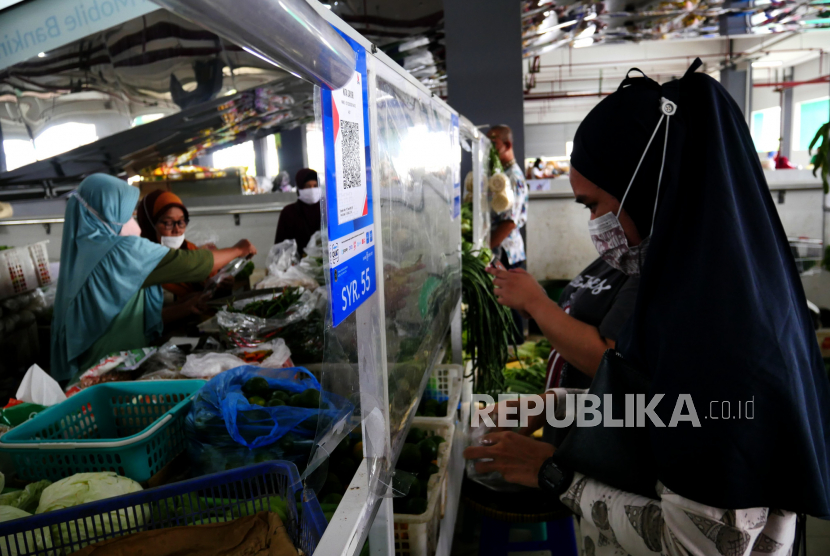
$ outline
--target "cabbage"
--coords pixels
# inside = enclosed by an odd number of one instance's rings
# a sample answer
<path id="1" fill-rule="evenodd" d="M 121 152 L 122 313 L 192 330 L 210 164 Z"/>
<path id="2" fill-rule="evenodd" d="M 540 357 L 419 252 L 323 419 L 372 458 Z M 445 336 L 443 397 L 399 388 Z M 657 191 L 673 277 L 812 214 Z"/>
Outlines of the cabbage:
<path id="1" fill-rule="evenodd" d="M 0 506 L 10 506 L 21 509 L 27 512 L 32 512 L 36 510 L 43 490 L 52 483 L 47 480 L 37 482 L 27 485 L 24 490 L 16 491 L 0 495 Z"/>
<path id="2" fill-rule="evenodd" d="M 49 486 L 43 491 L 37 510 L 38 514 L 76 506 L 112 497 L 121 496 L 142 490 L 140 484 L 128 478 L 122 477 L 112 472 L 74 474 Z M 108 516 L 104 515 L 73 521 L 52 528 L 52 537 L 59 538 L 68 552 L 74 552 L 89 544 L 85 542 L 88 533 L 96 541 L 105 535 L 133 532 L 143 524 L 144 507 L 132 507 L 111 512 Z"/>
<path id="3" fill-rule="evenodd" d="M 18 552 L 16 547 L 20 546 L 22 552 L 33 552 L 35 547 L 40 551 L 52 548 L 51 537 L 50 533 L 48 529 L 40 529 L 42 530 L 29 531 L 22 533 L 17 533 L 14 538 L 0 537 L 0 553 L 3 556 L 17 556 Z M 9 521 L 27 517 L 31 515 L 25 511 L 12 506 L 0 506 L 0 522 Z"/>

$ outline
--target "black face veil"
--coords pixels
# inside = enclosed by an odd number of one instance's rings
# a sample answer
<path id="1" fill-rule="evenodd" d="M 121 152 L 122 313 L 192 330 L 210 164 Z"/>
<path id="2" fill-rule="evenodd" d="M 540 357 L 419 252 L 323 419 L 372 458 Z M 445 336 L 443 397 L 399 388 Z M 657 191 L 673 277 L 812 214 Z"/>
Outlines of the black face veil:
<path id="1" fill-rule="evenodd" d="M 830 387 L 809 315 L 801 282 L 743 115 L 724 88 L 708 75 L 689 72 L 683 79 L 661 86 L 647 79 L 629 79 L 590 113 L 576 134 L 572 162 L 577 170 L 597 185 L 620 199 L 660 115 L 660 98 L 676 97 L 677 113 L 671 117 L 664 172 L 651 242 L 642 272 L 635 312 L 616 343 L 619 353 L 650 376 L 652 394 L 666 395 L 655 411 L 665 424 L 670 423 L 679 395 L 688 395 L 701 426 L 682 421 L 674 428 L 649 425 L 649 445 L 643 447 L 655 464 L 656 480 L 688 499 L 720 508 L 770 507 L 830 518 Z M 650 230 L 662 150 L 662 127 L 636 178 L 624 207 L 645 237 Z M 596 453 L 598 465 L 615 466 L 614 453 Z"/>

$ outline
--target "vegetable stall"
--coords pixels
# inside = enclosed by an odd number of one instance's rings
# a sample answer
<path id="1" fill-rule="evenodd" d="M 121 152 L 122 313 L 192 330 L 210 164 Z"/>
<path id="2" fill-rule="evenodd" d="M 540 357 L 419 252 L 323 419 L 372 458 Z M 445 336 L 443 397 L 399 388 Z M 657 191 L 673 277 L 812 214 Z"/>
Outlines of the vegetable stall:
<path id="1" fill-rule="evenodd" d="M 163 547 L 219 545 L 242 551 L 253 538 L 280 544 L 269 553 L 358 554 L 372 546 L 375 553 L 429 554 L 449 552 L 463 467 L 460 452 L 471 387 L 460 365 L 441 365 L 444 359 L 460 364 L 461 327 L 460 308 L 468 248 L 462 248 L 462 217 L 452 209 L 461 193 L 459 127 L 483 165 L 490 144 L 475 127 L 318 2 L 288 2 L 303 24 L 272 11 L 248 28 L 228 27 L 223 6 L 211 4 L 194 15 L 195 1 L 164 0 L 164 7 L 293 70 L 315 86 L 316 122 L 324 129 L 326 95 L 341 88 L 361 66 L 366 73 L 367 139 L 365 157 L 372 228 L 374 293 L 335 323 L 333 302 L 341 300 L 336 264 L 334 229 L 325 227 L 299 260 L 290 245 L 275 245 L 266 256 L 267 275 L 252 289 L 211 303 L 217 315 L 199 326 L 199 335 L 110 356 L 88 369 L 56 399 L 29 401 L 2 410 L 7 431 L 0 440 L 5 476 L 0 502 L 0 550 L 4 554 L 105 554 L 126 551 L 147 541 Z M 475 169 L 476 243 L 484 242 L 490 222 L 484 170 Z M 253 270 L 248 261 L 233 261 L 213 279 L 216 284 L 227 275 L 242 283 Z M 42 302 L 40 293 L 20 300 L 21 309 L 46 317 L 50 301 Z M 258 0 L 246 0 L 233 7 L 236 16 L 258 12 Z M 328 43 L 326 69 L 308 62 L 320 53 L 321 37 Z M 35 369 L 30 380 L 53 388 Z M 281 29 L 285 34 L 276 40 L 266 30 Z M 323 203 L 335 202 L 326 189 Z"/>

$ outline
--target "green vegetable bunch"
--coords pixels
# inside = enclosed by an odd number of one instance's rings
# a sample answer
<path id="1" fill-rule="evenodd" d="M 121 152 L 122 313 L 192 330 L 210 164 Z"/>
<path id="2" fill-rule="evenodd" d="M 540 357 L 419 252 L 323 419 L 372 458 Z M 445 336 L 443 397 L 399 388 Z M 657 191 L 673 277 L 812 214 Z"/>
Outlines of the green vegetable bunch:
<path id="1" fill-rule="evenodd" d="M 438 451 L 440 444 L 446 441 L 442 436 L 417 428 L 412 428 L 409 432 L 398 459 L 392 488 L 404 495 L 393 499 L 394 512 L 398 513 L 418 515 L 426 511 L 428 504 L 427 494 L 429 478 L 440 470 L 437 465 Z"/>
<path id="2" fill-rule="evenodd" d="M 303 292 L 302 288 L 294 287 L 286 287 L 280 294 L 276 294 L 272 299 L 256 301 L 247 304 L 241 309 L 235 309 L 232 301 L 228 303 L 227 312 L 241 313 L 262 318 L 279 318 L 289 311 L 291 307 L 299 301 Z"/>
<path id="3" fill-rule="evenodd" d="M 318 409 L 320 406 L 320 392 L 313 388 L 308 388 L 302 392 L 293 394 L 281 389 L 271 389 L 266 379 L 262 377 L 252 377 L 242 386 L 242 390 L 247 399 L 250 404 L 265 407 L 287 406 L 311 409 Z"/>
<path id="4" fill-rule="evenodd" d="M 504 393 L 505 381 L 503 370 L 509 358 L 509 346 L 516 336 L 516 327 L 509 308 L 499 304 L 495 295 L 492 277 L 485 271 L 492 255 L 487 249 L 483 249 L 477 254 L 470 251 L 462 253 L 462 301 L 467 308 L 463 321 L 463 333 L 466 339 L 465 350 L 471 359 L 473 370 L 473 388 L 476 393 L 491 394 Z"/>
<path id="5" fill-rule="evenodd" d="M 497 152 L 495 146 L 491 143 L 488 159 L 489 172 L 491 176 L 496 173 L 503 172 L 503 167 L 500 160 Z"/>
<path id="6" fill-rule="evenodd" d="M 809 153 L 812 154 L 813 147 L 818 143 L 816 150 L 816 154 L 812 157 L 811 162 L 814 165 L 813 172 L 814 177 L 820 170 L 825 194 L 830 193 L 830 184 L 828 180 L 830 176 L 830 121 L 821 126 L 812 140 L 808 148 Z"/>

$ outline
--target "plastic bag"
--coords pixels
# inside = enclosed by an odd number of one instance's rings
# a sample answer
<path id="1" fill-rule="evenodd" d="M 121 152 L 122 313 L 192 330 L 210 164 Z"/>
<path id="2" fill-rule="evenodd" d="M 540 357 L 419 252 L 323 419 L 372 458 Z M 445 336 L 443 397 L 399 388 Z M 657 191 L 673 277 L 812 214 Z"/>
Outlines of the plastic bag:
<path id="1" fill-rule="evenodd" d="M 231 312 L 225 309 L 220 310 L 216 316 L 217 322 L 222 330 L 229 333 L 232 339 L 240 346 L 249 347 L 256 345 L 273 336 L 280 330 L 289 325 L 299 322 L 308 318 L 318 305 L 322 293 L 302 288 L 299 299 L 283 313 L 272 318 L 264 318 L 237 312 Z M 233 304 L 234 309 L 241 309 L 253 302 L 272 299 L 286 292 L 280 293 L 271 293 L 238 301 Z"/>
<path id="2" fill-rule="evenodd" d="M 77 382 L 70 383 L 66 390 L 68 397 L 85 388 L 104 382 L 130 381 L 138 378 L 142 374 L 138 370 L 142 362 L 157 351 L 157 347 L 147 347 L 114 353 L 103 358 L 96 364 L 82 374 Z"/>
<path id="3" fill-rule="evenodd" d="M 242 348 L 230 352 L 243 360 L 245 364 L 257 365 L 262 367 L 271 368 L 281 368 L 286 366 L 286 363 L 290 361 L 291 352 L 286 343 L 281 337 L 277 339 L 267 342 L 255 347 L 247 348 Z"/>
<path id="4" fill-rule="evenodd" d="M 255 285 L 255 289 L 264 289 L 290 287 L 303 287 L 311 291 L 317 289 L 320 285 L 317 279 L 312 275 L 308 273 L 300 266 L 292 266 L 286 271 L 277 275 L 268 275 Z"/>
<path id="5" fill-rule="evenodd" d="M 145 359 L 141 364 L 138 369 L 141 374 L 138 380 L 164 380 L 188 378 L 181 375 L 180 370 L 186 361 L 187 353 L 176 345 L 166 344 L 160 348 L 157 352 Z"/>
<path id="6" fill-rule="evenodd" d="M 188 356 L 180 372 L 184 378 L 211 379 L 217 375 L 231 369 L 245 365 L 244 361 L 235 355 L 228 353 L 220 353 L 211 352 L 202 354 L 192 354 Z"/>
<path id="7" fill-rule="evenodd" d="M 475 462 L 483 462 L 492 461 L 491 459 L 484 458 L 477 460 L 466 460 L 466 470 L 468 478 L 492 490 L 500 492 L 520 492 L 528 489 L 528 487 L 506 481 L 501 473 L 495 471 L 488 473 L 478 473 L 475 468 Z M 490 429 L 483 425 L 476 427 L 470 427 L 467 433 L 467 446 L 480 446 L 482 437 L 490 432 Z"/>
<path id="8" fill-rule="evenodd" d="M 312 291 L 318 288 L 319 284 L 315 277 L 309 274 L 300 267 L 295 265 L 299 262 L 296 240 L 290 239 L 274 245 L 267 256 L 266 263 L 268 274 L 263 280 L 256 284 L 255 289 L 290 287 L 303 287 Z"/>
<path id="9" fill-rule="evenodd" d="M 270 275 L 278 275 L 284 272 L 299 261 L 297 245 L 295 240 L 289 239 L 274 245 L 270 250 L 266 259 L 266 267 Z"/>
<path id="10" fill-rule="evenodd" d="M 188 441 L 188 455 L 198 474 L 210 473 L 275 459 L 291 461 L 300 466 L 307 462 L 318 426 L 324 427 L 333 422 L 348 403 L 336 396 L 321 391 L 320 383 L 304 368 L 270 369 L 243 365 L 212 378 L 196 395 L 186 420 L 186 433 Z M 269 391 L 280 390 L 291 396 L 302 394 L 288 402 L 302 405 L 303 401 L 310 401 L 310 395 L 303 393 L 310 389 L 318 392 L 319 407 L 283 405 L 268 407 L 250 404 L 242 387 L 251 379 L 257 376 L 266 380 Z"/>

